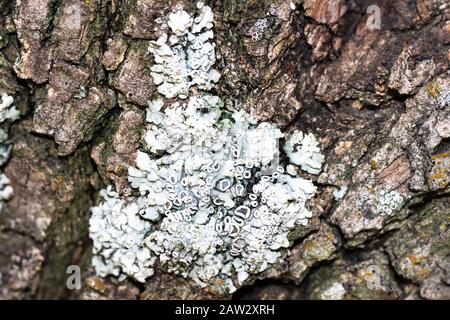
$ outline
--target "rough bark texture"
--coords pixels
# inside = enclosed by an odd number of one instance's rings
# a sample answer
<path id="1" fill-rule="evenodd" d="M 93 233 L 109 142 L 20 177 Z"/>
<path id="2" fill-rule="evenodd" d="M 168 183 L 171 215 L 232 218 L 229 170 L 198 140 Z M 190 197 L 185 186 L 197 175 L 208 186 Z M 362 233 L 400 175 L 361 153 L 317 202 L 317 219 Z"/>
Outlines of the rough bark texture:
<path id="1" fill-rule="evenodd" d="M 259 281 L 237 292 L 233 298 L 284 299 L 319 299 L 329 297 L 333 285 L 344 288 L 342 299 L 450 299 L 450 105 L 439 108 L 436 98 L 450 88 L 450 6 L 446 0 L 292 0 L 207 0 L 216 15 L 215 33 L 220 57 L 218 67 L 222 74 L 218 92 L 232 107 L 245 109 L 261 119 L 277 123 L 287 132 L 297 129 L 314 133 L 320 140 L 326 159 L 324 170 L 319 176 L 310 176 L 321 190 L 310 206 L 316 215 L 307 231 L 294 243 L 289 260 L 270 276 L 272 280 Z M 119 191 L 127 188 L 126 166 L 133 163 L 140 143 L 147 101 L 157 96 L 149 70 L 152 62 L 147 53 L 148 42 L 161 35 L 156 19 L 168 13 L 175 4 L 191 9 L 196 2 L 185 0 L 0 0 L 0 93 L 14 94 L 16 105 L 24 115 L 11 128 L 12 155 L 4 170 L 12 182 L 16 194 L 0 215 L 0 298 L 168 299 L 181 298 L 215 298 L 185 280 L 158 272 L 145 286 L 96 277 L 89 265 L 91 248 L 88 233 L 89 208 L 96 202 L 98 189 L 112 182 Z M 392 214 L 376 214 L 376 204 L 359 200 L 386 185 L 393 186 L 402 197 L 401 208 Z M 72 264 L 82 265 L 83 287 L 81 291 L 66 290 L 66 267 Z M 381 7 L 381 30 L 369 30 L 366 25 L 368 5 Z M 256 22 L 266 18 L 268 27 L 261 38 L 252 38 Z M 348 186 L 347 194 L 337 202 L 332 195 L 335 186 Z"/>

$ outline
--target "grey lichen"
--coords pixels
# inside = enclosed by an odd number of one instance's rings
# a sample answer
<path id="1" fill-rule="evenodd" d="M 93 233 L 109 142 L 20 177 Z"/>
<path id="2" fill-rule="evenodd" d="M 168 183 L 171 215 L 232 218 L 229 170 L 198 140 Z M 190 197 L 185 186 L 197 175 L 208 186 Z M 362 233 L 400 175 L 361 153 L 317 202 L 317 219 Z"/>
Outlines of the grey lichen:
<path id="1" fill-rule="evenodd" d="M 0 167 L 8 160 L 10 154 L 11 148 L 10 144 L 8 140 L 8 124 L 18 119 L 21 113 L 13 106 L 14 98 L 8 94 L 4 93 L 1 97 L 0 110 Z M 0 170 L 0 214 L 4 206 L 4 203 L 12 197 L 13 193 L 13 188 L 9 185 L 10 182 L 6 175 L 4 175 Z"/>
<path id="2" fill-rule="evenodd" d="M 376 189 L 376 190 L 367 189 L 365 192 L 362 192 L 356 202 L 359 208 L 370 208 L 374 214 L 378 215 L 380 214 L 387 215 L 391 215 L 396 212 L 402 207 L 404 200 L 403 196 L 399 193 L 391 188 L 391 187 L 387 185 Z"/>
<path id="3" fill-rule="evenodd" d="M 346 292 L 346 291 L 342 283 L 336 282 L 334 282 L 331 287 L 330 287 L 324 291 L 321 295 L 321 299 L 324 300 L 342 300 Z"/>
<path id="4" fill-rule="evenodd" d="M 347 192 L 348 188 L 345 184 L 344 186 L 338 187 L 340 188 L 335 188 L 333 191 L 333 196 L 336 201 L 338 201 L 344 197 Z"/>
<path id="5" fill-rule="evenodd" d="M 109 188 L 100 192 L 100 194 L 104 200 L 102 204 L 92 209 L 92 213 L 90 229 L 91 236 L 95 239 L 94 244 L 94 253 L 99 255 L 93 256 L 93 263 L 99 276 L 105 276 L 109 274 L 125 279 L 125 275 L 129 275 L 142 282 L 148 277 L 154 274 L 152 267 L 155 259 L 151 255 L 150 250 L 140 247 L 146 235 L 152 228 L 151 224 L 138 216 L 139 208 L 136 202 L 127 202 L 123 199 L 119 199 L 119 194 L 113 191 Z"/>
<path id="6" fill-rule="evenodd" d="M 440 92 L 436 100 L 439 107 L 442 109 L 446 107 L 450 106 L 450 88 L 446 86 L 440 91 Z"/>
<path id="7" fill-rule="evenodd" d="M 173 102 L 169 106 L 161 100 L 150 101 L 147 111 L 144 149 L 138 153 L 135 167 L 128 167 L 128 178 L 135 195 L 126 199 L 110 189 L 101 192 L 105 202 L 92 209 L 90 233 L 94 243 L 94 255 L 93 264 L 99 275 L 130 276 L 141 282 L 153 274 L 153 266 L 157 261 L 165 271 L 191 279 L 200 286 L 217 293 L 230 293 L 273 265 L 281 262 L 288 254 L 287 248 L 291 245 L 288 237 L 291 232 L 307 224 L 313 213 L 307 209 L 307 201 L 314 196 L 316 189 L 312 182 L 298 176 L 292 165 L 285 167 L 279 163 L 279 141 L 284 135 L 277 126 L 266 122 L 259 123 L 250 115 L 242 111 L 230 113 L 225 111 L 220 97 L 205 94 L 192 96 L 182 102 Z M 194 20 L 184 11 L 178 10 L 169 16 L 169 26 L 176 37 L 175 44 L 191 29 L 193 34 L 212 26 L 212 13 L 209 7 L 199 4 L 202 15 Z M 177 96 L 185 98 L 192 83 L 183 76 L 175 83 L 166 77 L 174 75 L 161 71 L 160 93 L 169 98 Z M 295 152 L 309 168 L 320 171 L 322 159 L 314 136 L 307 135 L 313 142 L 306 142 Z M 151 46 L 155 61 L 166 67 L 172 63 L 173 51 L 165 44 L 166 38 Z M 214 52 L 208 49 L 205 72 L 211 72 L 212 63 L 215 59 Z M 190 49 L 178 45 L 178 57 L 183 57 Z M 210 47 L 209 43 L 201 41 L 197 50 Z M 177 64 L 185 73 L 186 67 L 177 60 Z"/>
<path id="8" fill-rule="evenodd" d="M 190 87 L 196 85 L 199 89 L 206 90 L 211 90 L 213 83 L 217 83 L 220 77 L 219 72 L 212 67 L 216 61 L 215 54 L 215 44 L 209 41 L 215 36 L 212 30 L 213 24 L 213 14 L 211 8 L 200 3 L 197 4 L 198 14 L 194 19 L 185 11 L 179 10 L 169 15 L 169 18 L 167 23 L 173 34 L 164 34 L 156 41 L 151 41 L 149 48 L 149 52 L 153 54 L 156 63 L 151 69 L 151 74 L 154 82 L 158 87 L 158 91 L 168 99 L 177 97 L 182 98 L 187 98 Z"/>
<path id="9" fill-rule="evenodd" d="M 263 18 L 258 20 L 257 20 L 250 30 L 252 41 L 256 42 L 261 40 L 262 39 L 264 34 L 268 28 L 269 28 L 270 24 L 269 20 L 267 18 Z"/>
<path id="10" fill-rule="evenodd" d="M 316 174 L 320 173 L 323 163 L 325 159 L 320 150 L 318 141 L 316 140 L 315 136 L 311 133 L 305 135 L 302 131 L 295 131 L 288 137 L 284 146 L 284 150 L 292 163 L 301 166 L 302 170 L 312 174 Z"/>

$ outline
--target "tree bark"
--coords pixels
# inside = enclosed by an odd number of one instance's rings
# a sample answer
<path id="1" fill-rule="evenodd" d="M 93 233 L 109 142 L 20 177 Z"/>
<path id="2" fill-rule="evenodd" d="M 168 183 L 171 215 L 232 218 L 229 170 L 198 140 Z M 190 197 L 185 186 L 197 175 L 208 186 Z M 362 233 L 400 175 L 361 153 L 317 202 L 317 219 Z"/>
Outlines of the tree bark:
<path id="1" fill-rule="evenodd" d="M 214 0 L 206 2 L 215 12 L 215 34 L 219 59 L 217 67 L 222 75 L 217 91 L 229 108 L 244 109 L 263 121 L 275 123 L 288 132 L 298 129 L 316 134 L 327 160 L 320 176 L 305 175 L 320 187 L 310 206 L 315 215 L 306 232 L 294 243 L 286 265 L 252 285 L 237 292 L 234 298 L 283 299 L 324 299 L 329 297 L 351 299 L 450 299 L 450 104 L 440 105 L 438 99 L 450 94 L 450 7 L 446 0 L 359 0 Z M 147 103 L 158 95 L 150 73 L 152 61 L 147 52 L 148 43 L 163 34 L 156 19 L 165 16 L 177 5 L 192 11 L 196 1 L 180 0 L 0 0 L 0 93 L 13 95 L 22 115 L 11 127 L 12 155 L 3 169 L 14 189 L 14 196 L 0 214 L 0 298 L 5 299 L 80 299 L 137 299 L 216 298 L 208 293 L 196 290 L 189 281 L 159 272 L 144 285 L 96 277 L 90 265 L 91 247 L 88 231 L 89 210 L 98 200 L 98 190 L 111 183 L 120 192 L 128 187 L 126 167 L 134 163 L 141 140 Z M 401 205 L 389 214 L 378 214 L 370 196 L 387 185 L 393 186 L 402 199 Z M 81 266 L 82 290 L 69 290 L 66 285 L 68 265 Z M 371 4 L 380 7 L 380 29 L 370 30 L 367 9 Z M 344 186 L 348 189 L 342 199 L 335 199 L 332 192 Z M 266 21 L 264 30 L 257 30 L 257 21 Z"/>

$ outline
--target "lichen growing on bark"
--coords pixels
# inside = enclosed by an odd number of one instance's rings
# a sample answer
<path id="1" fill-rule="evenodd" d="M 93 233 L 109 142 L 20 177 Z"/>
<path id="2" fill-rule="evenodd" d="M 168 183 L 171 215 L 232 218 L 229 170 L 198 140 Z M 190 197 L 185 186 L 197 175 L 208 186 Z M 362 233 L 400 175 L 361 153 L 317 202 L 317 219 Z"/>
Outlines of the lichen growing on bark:
<path id="1" fill-rule="evenodd" d="M 306 201 L 314 196 L 316 188 L 311 181 L 301 178 L 292 170 L 285 174 L 285 167 L 279 164 L 279 139 L 284 136 L 275 124 L 261 123 L 243 111 L 227 114 L 223 109 L 223 102 L 216 96 L 202 94 L 190 96 L 187 102 L 176 102 L 166 107 L 163 100 L 150 101 L 147 111 L 147 130 L 144 136 L 145 149 L 137 154 L 136 167 L 130 165 L 128 173 L 131 186 L 140 196 L 124 199 L 110 190 L 101 191 L 105 202 L 94 208 L 90 230 L 94 245 L 93 265 L 99 275 L 130 276 L 141 282 L 152 276 L 155 262 L 168 272 L 192 279 L 196 284 L 218 294 L 233 293 L 236 289 L 275 264 L 279 264 L 285 259 L 290 242 L 288 238 L 291 231 L 307 224 L 313 213 L 306 208 Z M 212 89 L 209 82 L 211 73 L 219 74 L 212 66 L 216 59 L 210 43 L 204 41 L 213 37 L 212 26 L 213 16 L 210 8 L 198 2 L 199 17 L 194 19 L 182 9 L 169 15 L 168 24 L 174 35 L 169 38 L 165 34 L 156 42 L 151 42 L 150 49 L 157 65 L 151 70 L 159 92 L 167 98 L 179 97 L 185 99 L 193 84 L 204 90 Z M 312 133 L 304 138 L 302 132 L 297 132 L 298 137 L 291 144 L 288 155 L 305 170 L 319 173 L 323 158 Z M 185 48 L 177 43 L 191 42 L 195 48 Z M 175 47 L 178 58 L 166 43 L 168 39 Z M 296 143 L 301 144 L 301 149 L 297 149 Z M 178 38 L 185 35 L 188 40 Z"/>
<path id="2" fill-rule="evenodd" d="M 8 136 L 9 130 L 8 125 L 19 118 L 20 112 L 15 108 L 14 103 L 14 98 L 4 92 L 0 97 L 0 162 L 0 166 L 3 166 L 9 158 L 11 150 L 11 146 L 8 140 Z M 0 170 L 0 215 L 4 206 L 4 202 L 8 200 L 12 197 L 13 193 L 13 189 L 7 176 Z"/>
<path id="3" fill-rule="evenodd" d="M 287 299 L 449 299 L 448 229 L 444 217 L 448 217 L 450 129 L 448 36 L 450 8 L 445 0 L 379 1 L 381 29 L 368 28 L 368 4 L 363 1 L 331 0 L 231 0 L 206 2 L 214 13 L 214 38 L 203 42 L 208 48 L 206 56 L 193 47 L 191 35 L 212 34 L 206 23 L 202 32 L 193 31 L 195 16 L 206 10 L 191 0 L 109 1 L 0 0 L 0 92 L 12 97 L 21 119 L 1 123 L 8 135 L 6 150 L 12 149 L 2 168 L 15 194 L 3 203 L 0 219 L 0 298 L 166 299 L 257 298 Z M 91 265 L 92 244 L 88 231 L 91 207 L 102 202 L 97 193 L 111 183 L 110 199 L 115 190 L 121 197 L 109 203 L 143 196 L 129 182 L 128 167 L 133 167 L 141 173 L 142 152 L 154 160 L 168 155 L 166 151 L 150 149 L 145 140 L 152 141 L 154 148 L 166 147 L 163 141 L 144 134 L 149 131 L 161 135 L 161 125 L 145 119 L 149 101 L 160 100 L 158 87 L 166 82 L 165 92 L 178 92 L 174 99 L 164 99 L 159 112 L 163 115 L 176 101 L 181 111 L 193 96 L 200 97 L 205 93 L 220 97 L 222 118 L 216 123 L 231 120 L 233 112 L 245 110 L 260 122 L 276 124 L 283 134 L 282 144 L 298 132 L 316 137 L 305 144 L 314 147 L 317 161 L 312 167 L 296 153 L 303 149 L 299 140 L 289 152 L 299 165 L 288 164 L 289 158 L 282 146 L 279 160 L 286 174 L 310 181 L 317 187 L 306 208 L 313 214 L 306 225 L 298 225 L 288 234 L 289 248 L 276 250 L 287 255 L 244 281 L 244 291 L 211 293 L 190 278 L 174 274 L 180 268 L 149 259 L 154 274 L 143 283 L 128 279 L 119 282 L 113 277 L 97 277 Z M 200 58 L 205 72 L 192 83 L 190 75 L 198 64 L 186 55 L 171 69 L 166 67 L 173 60 L 165 55 L 158 64 L 150 49 L 166 33 L 166 45 L 174 52 L 191 48 L 193 56 Z M 67 289 L 67 266 L 76 264 L 81 268 L 82 292 Z M 166 70 L 182 70 L 189 83 L 187 94 L 169 87 L 175 79 Z M 167 217 L 149 210 L 148 221 L 166 239 L 166 231 L 158 228 Z M 220 81 L 199 84 L 212 69 L 220 70 Z M 108 207 L 100 215 L 105 223 L 111 221 Z M 142 177 L 134 176 L 133 185 L 147 185 Z M 142 273 L 126 260 L 131 275 Z M 136 210 L 125 205 L 114 208 L 116 212 Z M 250 137 L 269 141 L 262 131 Z M 192 270 L 203 256 L 197 255 L 188 269 Z M 240 287 L 237 274 L 231 275 L 233 285 Z M 233 180 L 233 192 L 243 189 Z M 264 145 L 271 157 L 273 144 Z M 116 241 L 122 247 L 130 242 Z M 325 155 L 323 163 L 316 153 Z M 219 187 L 229 186 L 225 180 Z"/>

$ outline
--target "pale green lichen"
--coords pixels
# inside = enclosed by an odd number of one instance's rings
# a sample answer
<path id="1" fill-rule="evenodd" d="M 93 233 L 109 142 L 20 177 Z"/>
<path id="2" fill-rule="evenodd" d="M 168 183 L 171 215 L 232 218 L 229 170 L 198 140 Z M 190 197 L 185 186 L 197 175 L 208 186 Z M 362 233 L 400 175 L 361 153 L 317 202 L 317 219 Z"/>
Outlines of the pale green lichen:
<path id="1" fill-rule="evenodd" d="M 7 124 L 12 122 L 18 119 L 21 113 L 13 105 L 14 101 L 13 97 L 5 93 L 1 96 L 0 111 L 0 167 L 8 160 L 10 154 L 11 148 L 10 144 L 8 141 L 8 131 Z M 0 213 L 4 206 L 5 202 L 11 198 L 13 194 L 13 188 L 9 185 L 10 181 L 1 171 L 0 174 Z"/>
<path id="2" fill-rule="evenodd" d="M 198 15 L 193 19 L 185 10 L 179 10 L 169 15 L 168 24 L 173 34 L 164 34 L 156 41 L 151 41 L 149 48 L 149 52 L 153 54 L 156 64 L 151 67 L 151 75 L 155 83 L 158 87 L 158 92 L 163 95 L 168 99 L 178 97 L 184 99 L 188 97 L 188 91 L 192 86 L 196 86 L 200 89 L 205 90 L 210 90 L 215 82 L 216 84 L 220 77 L 220 73 L 212 67 L 215 63 L 215 44 L 209 41 L 215 36 L 212 30 L 213 22 L 213 14 L 211 8 L 200 3 L 197 5 L 198 11 Z"/>
<path id="3" fill-rule="evenodd" d="M 192 75 L 192 61 L 186 63 L 185 56 L 195 55 L 186 44 L 199 44 L 193 50 L 206 53 L 207 59 L 199 64 L 205 75 L 210 74 L 215 56 L 208 41 L 197 41 L 189 36 L 202 37 L 198 32 L 204 28 L 208 29 L 206 39 L 212 39 L 212 14 L 209 7 L 199 4 L 200 16 L 195 19 L 180 9 L 169 16 L 169 25 L 175 37 L 165 37 L 150 45 L 158 67 L 152 69 L 160 93 L 169 99 L 176 96 L 187 100 L 166 104 L 161 99 L 150 102 L 147 111 L 144 149 L 138 152 L 136 165 L 128 168 L 128 178 L 135 193 L 127 198 L 109 189 L 100 192 L 105 201 L 91 211 L 90 234 L 95 243 L 93 264 L 100 276 L 111 274 L 123 278 L 126 274 L 142 282 L 153 274 L 153 266 L 156 261 L 167 271 L 193 280 L 201 287 L 207 287 L 213 292 L 230 293 L 246 283 L 248 279 L 283 261 L 291 244 L 288 237 L 291 232 L 306 225 L 313 214 L 306 206 L 306 202 L 315 194 L 316 188 L 311 181 L 299 177 L 292 165 L 279 165 L 279 141 L 284 135 L 277 126 L 266 122 L 260 123 L 243 111 L 230 113 L 224 110 L 220 97 L 204 94 L 187 96 L 192 85 L 209 90 L 208 82 L 191 81 L 185 77 L 186 72 Z M 322 156 L 313 135 L 307 135 L 289 149 L 302 159 L 303 168 L 320 171 Z M 180 71 L 181 78 L 173 79 L 175 69 Z"/>

